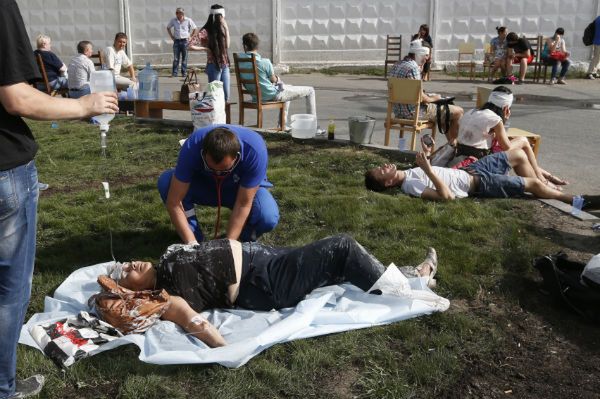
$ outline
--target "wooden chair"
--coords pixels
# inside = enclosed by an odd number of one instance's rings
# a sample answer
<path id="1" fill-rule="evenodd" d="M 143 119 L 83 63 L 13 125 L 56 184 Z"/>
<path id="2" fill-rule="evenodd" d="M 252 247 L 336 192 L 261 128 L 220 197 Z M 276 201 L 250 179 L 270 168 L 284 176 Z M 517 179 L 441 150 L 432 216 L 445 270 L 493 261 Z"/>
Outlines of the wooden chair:
<path id="1" fill-rule="evenodd" d="M 262 129 L 263 119 L 263 109 L 279 109 L 279 125 L 278 130 L 284 131 L 285 127 L 285 102 L 279 101 L 263 101 L 259 83 L 258 82 L 258 73 L 255 54 L 251 53 L 249 57 L 244 53 L 234 53 L 235 72 L 237 81 L 239 104 L 239 124 L 244 125 L 244 109 L 248 108 L 257 110 L 257 127 Z M 250 96 L 250 99 L 244 99 L 244 95 Z"/>
<path id="2" fill-rule="evenodd" d="M 487 101 L 492 90 L 491 88 L 482 86 L 478 86 L 476 89 L 477 89 L 476 102 L 476 108 L 481 108 Z"/>
<path id="3" fill-rule="evenodd" d="M 543 48 L 543 36 L 539 35 L 534 37 L 524 37 L 529 43 L 533 52 L 534 52 L 534 57 L 532 62 L 527 65 L 532 66 L 534 69 L 533 77 L 532 81 L 537 82 L 539 81 L 539 76 L 541 72 L 542 63 L 541 62 L 541 51 Z"/>
<path id="4" fill-rule="evenodd" d="M 493 67 L 494 61 L 494 54 L 492 51 L 492 47 L 490 43 L 485 43 L 484 48 L 483 70 L 484 77 L 485 75 L 486 69 L 489 69 L 488 77 L 492 79 L 491 72 Z"/>
<path id="5" fill-rule="evenodd" d="M 98 50 L 97 53 L 92 54 L 90 57 L 90 60 L 91 58 L 93 62 L 95 67 L 98 69 L 102 69 L 102 67 L 104 63 L 104 59 L 103 54 L 101 50 Z M 96 60 L 97 58 L 97 62 Z"/>
<path id="6" fill-rule="evenodd" d="M 415 151 L 416 145 L 416 134 L 426 129 L 432 129 L 432 138 L 435 138 L 436 130 L 436 126 L 435 122 L 426 121 L 420 120 L 420 115 L 419 108 L 423 91 L 421 80 L 396 78 L 392 77 L 388 79 L 388 102 L 386 119 L 385 124 L 385 145 L 388 146 L 390 139 L 390 129 L 395 128 L 399 129 L 399 134 L 400 138 L 404 138 L 404 131 L 412 132 L 411 150 Z M 416 107 L 413 119 L 406 119 L 396 118 L 393 112 L 393 104 L 400 104 L 413 105 Z"/>
<path id="7" fill-rule="evenodd" d="M 389 64 L 393 64 L 401 60 L 402 35 L 394 36 L 387 35 L 386 42 L 386 56 L 384 64 L 384 77 L 388 78 L 387 77 L 388 67 Z"/>
<path id="8" fill-rule="evenodd" d="M 469 68 L 470 74 L 470 80 L 473 80 L 474 75 L 475 63 L 474 59 L 475 51 L 475 47 L 473 43 L 461 43 L 458 47 L 457 73 L 457 81 L 460 76 L 460 72 L 463 67 Z"/>
<path id="9" fill-rule="evenodd" d="M 52 96 L 60 95 L 64 97 L 68 97 L 68 88 L 64 88 L 56 90 L 52 89 L 50 85 L 42 58 L 40 54 L 36 54 L 36 59 L 40 72 L 42 76 L 42 80 L 38 83 L 42 84 L 45 89 L 44 91 L 49 95 Z"/>

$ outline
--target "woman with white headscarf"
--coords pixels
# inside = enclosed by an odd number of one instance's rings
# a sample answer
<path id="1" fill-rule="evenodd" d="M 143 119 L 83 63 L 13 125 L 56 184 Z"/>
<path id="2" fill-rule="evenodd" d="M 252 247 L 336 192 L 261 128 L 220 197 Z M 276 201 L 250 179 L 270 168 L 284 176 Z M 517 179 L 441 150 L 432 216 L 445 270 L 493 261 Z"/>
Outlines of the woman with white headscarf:
<path id="1" fill-rule="evenodd" d="M 465 113 L 460 119 L 456 147 L 456 155 L 447 166 L 454 166 L 465 167 L 469 164 L 485 156 L 496 152 L 522 148 L 526 153 L 539 179 L 554 186 L 568 184 L 564 180 L 552 175 L 539 167 L 527 138 L 521 137 L 510 140 L 507 134 L 505 125 L 511 114 L 511 108 L 514 98 L 511 90 L 503 86 L 498 86 L 491 92 L 487 102 L 480 109 L 473 109 Z"/>
<path id="2" fill-rule="evenodd" d="M 211 6 L 210 14 L 204 26 L 190 40 L 188 47 L 191 50 L 207 52 L 207 63 L 205 72 L 208 76 L 208 82 L 219 81 L 223 82 L 224 95 L 226 102 L 230 96 L 230 61 L 228 55 L 228 51 L 230 44 L 230 37 L 228 27 L 225 18 L 225 8 L 217 3 Z"/>

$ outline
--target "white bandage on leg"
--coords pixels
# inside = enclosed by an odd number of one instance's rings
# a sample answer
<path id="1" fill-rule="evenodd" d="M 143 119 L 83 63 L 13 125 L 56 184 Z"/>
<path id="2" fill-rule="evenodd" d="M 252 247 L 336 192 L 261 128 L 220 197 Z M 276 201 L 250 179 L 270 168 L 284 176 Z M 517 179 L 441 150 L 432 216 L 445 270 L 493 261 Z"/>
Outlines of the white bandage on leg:
<path id="1" fill-rule="evenodd" d="M 203 331 L 206 327 L 207 320 L 199 314 L 197 314 L 191 318 L 185 329 L 189 331 L 192 327 L 193 328 L 198 330 L 193 332 L 196 332 Z"/>

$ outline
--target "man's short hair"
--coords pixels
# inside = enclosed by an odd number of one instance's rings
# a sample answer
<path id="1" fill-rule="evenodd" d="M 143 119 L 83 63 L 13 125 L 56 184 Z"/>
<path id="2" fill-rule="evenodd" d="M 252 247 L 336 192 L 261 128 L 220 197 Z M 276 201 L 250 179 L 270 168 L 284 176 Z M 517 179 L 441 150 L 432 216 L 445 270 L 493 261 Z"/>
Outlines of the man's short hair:
<path id="1" fill-rule="evenodd" d="M 79 54 L 83 54 L 88 46 L 92 46 L 92 42 L 88 41 L 83 40 L 85 41 L 80 41 L 77 45 L 77 50 Z"/>
<path id="2" fill-rule="evenodd" d="M 51 38 L 48 36 L 43 34 L 39 34 L 36 38 L 36 45 L 38 49 L 39 49 L 43 48 L 46 44 L 51 42 Z"/>
<path id="3" fill-rule="evenodd" d="M 510 32 L 506 37 L 506 41 L 509 42 L 513 42 L 518 40 L 518 36 L 517 33 L 513 32 Z"/>
<path id="4" fill-rule="evenodd" d="M 114 42 L 115 42 L 120 39 L 125 38 L 123 39 L 128 39 L 126 33 L 122 32 L 118 32 L 115 36 Z"/>
<path id="5" fill-rule="evenodd" d="M 209 132 L 203 139 L 202 147 L 206 154 L 208 154 L 215 163 L 219 163 L 227 156 L 235 158 L 241 149 L 240 143 L 236 135 L 230 130 L 224 127 L 217 127 Z"/>
<path id="6" fill-rule="evenodd" d="M 243 45 L 246 51 L 255 51 L 258 47 L 259 43 L 259 39 L 257 35 L 254 33 L 250 32 L 243 35 L 242 39 L 243 41 Z"/>
<path id="7" fill-rule="evenodd" d="M 176 10 L 176 13 L 184 13 L 184 9 L 182 7 L 178 7 Z"/>
<path id="8" fill-rule="evenodd" d="M 365 187 L 369 190 L 377 192 L 381 192 L 386 190 L 387 188 L 384 183 L 380 181 L 376 178 L 376 174 L 377 168 L 373 168 L 365 172 Z"/>

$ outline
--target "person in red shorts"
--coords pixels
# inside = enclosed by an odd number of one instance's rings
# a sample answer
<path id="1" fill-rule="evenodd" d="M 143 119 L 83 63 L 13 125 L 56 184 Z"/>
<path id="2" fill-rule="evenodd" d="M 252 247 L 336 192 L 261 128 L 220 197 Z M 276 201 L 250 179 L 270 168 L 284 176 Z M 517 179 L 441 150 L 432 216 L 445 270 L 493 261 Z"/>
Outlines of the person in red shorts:
<path id="1" fill-rule="evenodd" d="M 528 64 L 532 62 L 534 58 L 534 53 L 527 39 L 523 38 L 519 38 L 515 32 L 510 32 L 506 38 L 508 51 L 507 58 L 508 59 L 507 66 L 507 72 L 509 76 L 512 71 L 512 64 L 520 64 L 519 78 L 516 84 L 523 84 L 527 69 Z"/>

